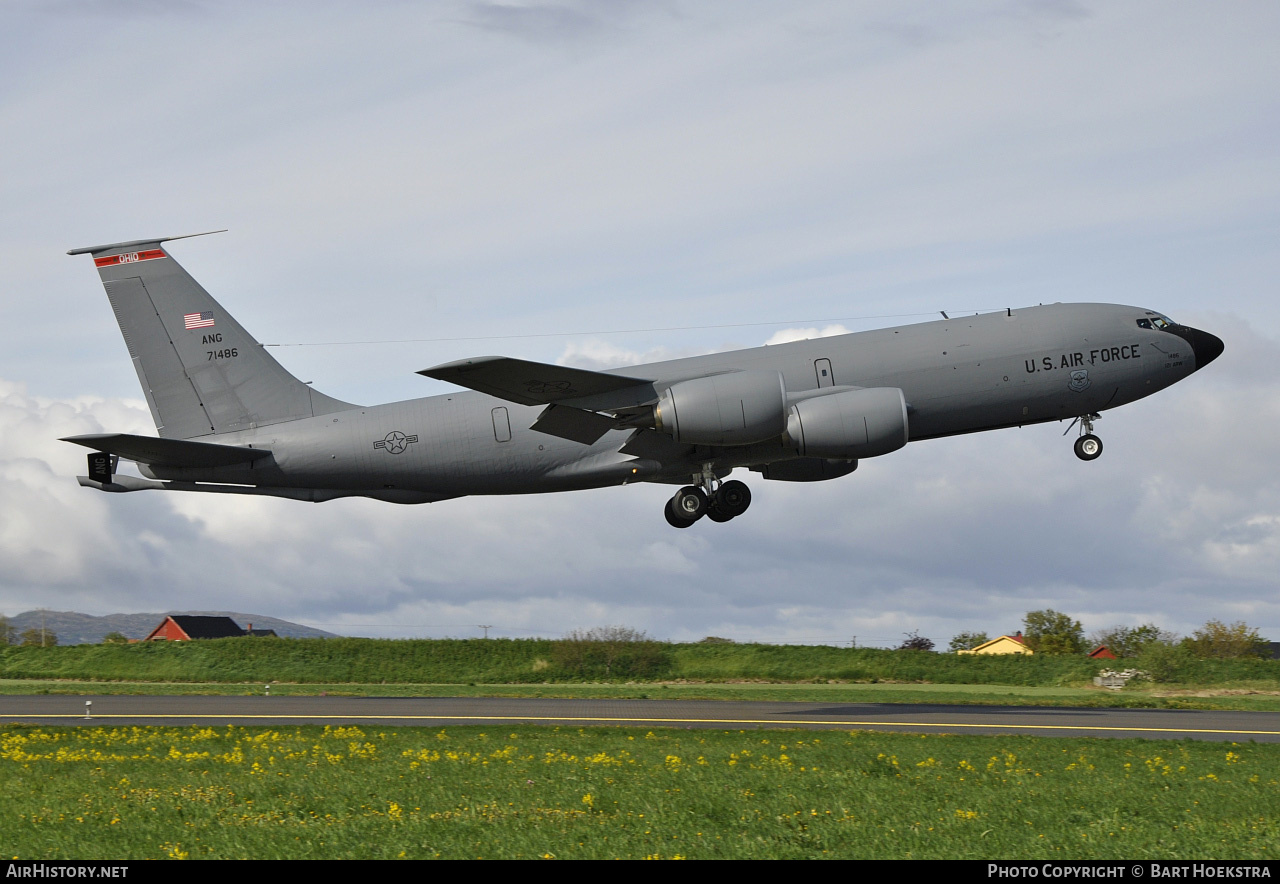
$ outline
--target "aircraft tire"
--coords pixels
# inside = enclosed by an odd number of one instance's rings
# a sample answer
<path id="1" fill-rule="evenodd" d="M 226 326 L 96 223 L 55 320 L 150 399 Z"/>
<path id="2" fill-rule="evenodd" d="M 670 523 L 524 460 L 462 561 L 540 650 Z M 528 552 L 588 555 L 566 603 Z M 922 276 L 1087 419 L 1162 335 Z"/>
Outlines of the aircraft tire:
<path id="1" fill-rule="evenodd" d="M 1087 434 L 1078 438 L 1074 445 L 1075 454 L 1080 459 L 1086 461 L 1091 461 L 1096 459 L 1101 455 L 1103 448 L 1103 444 L 1099 437 L 1092 434 Z"/>
<path id="2" fill-rule="evenodd" d="M 701 489 L 695 486 L 685 486 L 676 493 L 671 500 L 672 511 L 675 516 L 691 523 L 696 521 L 706 514 L 709 503 L 707 496 Z"/>
<path id="3" fill-rule="evenodd" d="M 691 526 L 693 522 L 681 519 L 675 514 L 673 507 L 673 500 L 668 500 L 664 508 L 664 516 L 669 525 L 676 528 L 686 528 Z"/>
<path id="4" fill-rule="evenodd" d="M 750 489 L 745 483 L 735 480 L 731 480 L 722 484 L 716 493 L 713 503 L 713 508 L 730 519 L 744 513 L 750 505 L 752 499 Z"/>
<path id="5" fill-rule="evenodd" d="M 717 506 L 713 500 L 707 509 L 706 517 L 712 521 L 722 523 L 730 521 L 735 516 L 723 513 Z"/>

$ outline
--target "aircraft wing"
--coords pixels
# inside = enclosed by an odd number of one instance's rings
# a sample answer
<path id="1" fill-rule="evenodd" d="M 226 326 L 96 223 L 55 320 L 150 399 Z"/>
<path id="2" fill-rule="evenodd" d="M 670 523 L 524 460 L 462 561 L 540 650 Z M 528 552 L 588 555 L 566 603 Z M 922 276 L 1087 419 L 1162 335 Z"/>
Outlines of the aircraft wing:
<path id="1" fill-rule="evenodd" d="M 61 438 L 65 441 L 141 463 L 178 467 L 218 467 L 251 462 L 272 455 L 271 450 L 126 434 L 92 434 Z"/>
<path id="2" fill-rule="evenodd" d="M 487 356 L 455 361 L 419 371 L 421 375 L 445 381 L 521 405 L 547 405 L 530 429 L 585 444 L 592 444 L 610 430 L 624 426 L 619 417 L 655 399 L 653 380 L 497 356 Z"/>
<path id="3" fill-rule="evenodd" d="M 455 361 L 416 372 L 422 375 L 451 383 L 522 405 L 547 405 L 591 398 L 633 388 L 638 392 L 651 391 L 651 380 L 498 356 L 488 356 Z M 633 397 L 618 397 L 619 406 L 636 404 Z M 592 406 L 608 410 L 608 405 L 596 405 L 593 400 Z"/>

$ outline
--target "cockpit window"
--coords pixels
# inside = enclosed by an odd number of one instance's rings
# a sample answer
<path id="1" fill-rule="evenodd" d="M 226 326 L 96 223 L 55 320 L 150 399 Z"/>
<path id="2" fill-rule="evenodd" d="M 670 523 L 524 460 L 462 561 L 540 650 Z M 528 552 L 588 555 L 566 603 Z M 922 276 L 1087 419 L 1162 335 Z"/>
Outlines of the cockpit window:
<path id="1" fill-rule="evenodd" d="M 1136 320 L 1137 324 L 1140 328 L 1151 329 L 1152 325 L 1150 320 L 1145 318 L 1141 318 Z"/>
<path id="2" fill-rule="evenodd" d="M 1149 329 L 1168 330 L 1175 324 L 1169 318 L 1158 314 L 1148 313 L 1149 318 L 1141 318 L 1135 321 L 1139 327 Z"/>

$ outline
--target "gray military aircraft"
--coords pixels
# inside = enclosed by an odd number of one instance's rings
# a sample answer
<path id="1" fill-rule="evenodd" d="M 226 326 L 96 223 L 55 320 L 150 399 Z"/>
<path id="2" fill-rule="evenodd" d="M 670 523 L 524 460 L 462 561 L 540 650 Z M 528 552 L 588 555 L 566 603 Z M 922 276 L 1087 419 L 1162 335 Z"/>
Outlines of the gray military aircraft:
<path id="1" fill-rule="evenodd" d="M 1080 426 L 1074 453 L 1083 460 L 1097 459 L 1103 448 L 1092 427 L 1102 412 L 1153 394 L 1212 362 L 1225 349 L 1222 340 L 1147 309 L 1107 304 L 1052 304 L 695 357 L 601 372 L 497 356 L 460 359 L 418 373 L 474 390 L 374 406 L 358 406 L 324 395 L 291 375 L 171 257 L 162 244 L 177 236 L 73 249 L 69 255 L 92 254 L 160 435 L 94 434 L 64 439 L 92 449 L 81 485 L 114 493 L 150 489 L 265 495 L 315 502 L 354 496 L 405 504 L 435 502 L 467 495 L 553 492 L 650 481 L 682 486 L 665 505 L 666 521 L 682 529 L 705 517 L 721 523 L 744 513 L 752 500 L 747 484 L 725 478 L 734 468 L 747 468 L 770 480 L 801 482 L 833 479 L 853 472 L 860 459 L 892 453 L 911 441 L 1067 419 Z M 116 473 L 119 457 L 134 462 L 144 478 Z"/>

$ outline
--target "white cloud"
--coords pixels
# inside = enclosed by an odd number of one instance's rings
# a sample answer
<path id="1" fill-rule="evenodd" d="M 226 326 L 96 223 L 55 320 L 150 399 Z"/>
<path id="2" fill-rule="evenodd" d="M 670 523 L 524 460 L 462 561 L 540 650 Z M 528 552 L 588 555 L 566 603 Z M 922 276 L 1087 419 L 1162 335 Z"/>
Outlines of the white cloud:
<path id="1" fill-rule="evenodd" d="M 1141 8 L 984 4 L 927 13 L 899 4 L 636 4 L 608 12 L 577 3 L 506 7 L 460 2 L 441 6 L 383 5 L 373 12 L 323 3 L 301 19 L 290 5 L 187 7 L 179 14 L 108 14 L 97 4 L 4 4 L 0 126 L 13 133 L 0 192 L 0 252 L 8 272 L 0 316 L 0 609 L 79 606 L 88 610 L 234 607 L 318 622 L 486 621 L 534 630 L 626 621 L 666 636 L 899 638 L 913 628 L 941 640 L 961 628 L 1012 629 L 1028 606 L 1071 608 L 1092 627 L 1126 615 L 1184 631 L 1225 609 L 1246 611 L 1280 634 L 1274 590 L 1280 498 L 1271 464 L 1280 389 L 1276 142 L 1278 14 L 1269 7 L 1173 10 L 1154 19 Z M 90 243 L 225 226 L 231 234 L 175 246 L 182 263 L 264 341 L 406 340 L 643 327 L 674 329 L 620 336 L 510 338 L 495 347 L 507 355 L 592 368 L 618 367 L 740 346 L 709 327 L 796 317 L 874 316 L 1083 299 L 1145 304 L 1221 334 L 1228 350 L 1209 370 L 1146 402 L 1106 415 L 1104 458 L 1080 465 L 1053 426 L 920 443 L 833 483 L 799 487 L 750 479 L 757 501 L 744 519 L 673 535 L 659 511 L 671 488 L 649 487 L 400 507 L 355 500 L 324 504 L 149 492 L 108 497 L 75 486 L 84 452 L 53 439 L 78 432 L 151 432 L 130 366 L 88 259 L 61 252 Z M 436 340 L 390 346 L 292 348 L 274 352 L 303 379 L 353 402 L 389 401 L 432 391 L 414 370 L 478 352 L 474 341 Z M 769 343 L 841 332 L 842 326 L 797 321 Z"/>
<path id="2" fill-rule="evenodd" d="M 1023 611 L 1048 606 L 1068 610 L 1092 628 L 1150 620 L 1184 633 L 1224 611 L 1264 626 L 1280 622 L 1280 607 L 1273 602 L 1280 518 L 1280 477 L 1271 477 L 1271 440 L 1280 432 L 1280 410 L 1256 404 L 1280 401 L 1280 382 L 1260 370 L 1247 385 L 1248 367 L 1226 363 L 1138 405 L 1108 413 L 1099 428 L 1109 444 L 1101 461 L 1080 464 L 1054 425 L 913 444 L 900 453 L 864 462 L 852 477 L 816 485 L 763 482 L 747 473 L 755 498 L 751 512 L 727 526 L 703 523 L 678 534 L 659 515 L 669 487 L 651 486 L 512 498 L 471 498 L 414 508 L 351 500 L 325 504 L 150 492 L 109 497 L 74 485 L 81 457 L 50 440 L 73 429 L 143 429 L 147 416 L 137 403 L 39 401 L 8 383 L 0 400 L 0 474 L 11 491 L 0 504 L 1 610 L 80 607 L 100 613 L 161 607 L 236 608 L 367 634 L 463 635 L 473 624 L 490 623 L 502 634 L 551 634 L 618 621 L 682 640 L 716 633 L 742 639 L 895 643 L 916 628 L 942 644 L 961 628 L 1016 629 Z M 1280 357 L 1280 347 L 1258 336 L 1239 350 L 1261 369 Z M 1242 437 L 1229 415 L 1249 414 L 1251 431 Z"/>
<path id="3" fill-rule="evenodd" d="M 628 349 L 604 340 L 590 339 L 575 340 L 565 345 L 561 354 L 556 360 L 556 364 L 594 370 L 601 370 L 661 361 L 675 357 L 666 347 L 656 347 L 643 352 Z"/>
<path id="4" fill-rule="evenodd" d="M 802 340 L 848 334 L 850 330 L 838 323 L 820 328 L 813 327 L 809 328 L 791 328 L 780 330 L 772 335 L 765 343 L 766 346 Z"/>

